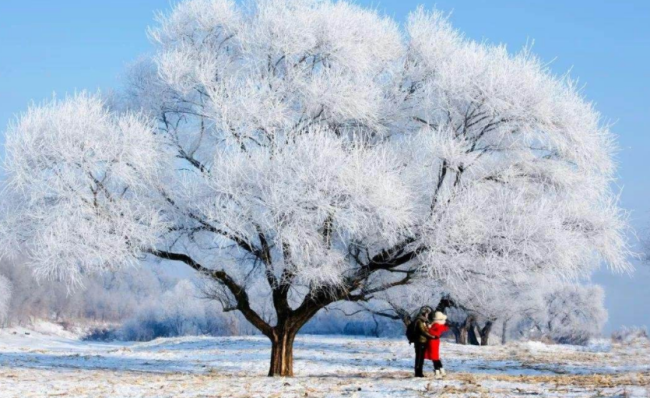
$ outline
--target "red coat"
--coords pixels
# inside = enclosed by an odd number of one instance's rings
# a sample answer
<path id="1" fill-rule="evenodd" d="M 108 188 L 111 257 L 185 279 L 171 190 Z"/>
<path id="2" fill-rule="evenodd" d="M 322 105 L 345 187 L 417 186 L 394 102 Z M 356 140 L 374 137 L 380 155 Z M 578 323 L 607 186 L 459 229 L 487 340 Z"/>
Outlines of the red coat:
<path id="1" fill-rule="evenodd" d="M 438 339 L 432 339 L 428 341 L 426 350 L 424 356 L 425 359 L 434 360 L 439 360 L 440 358 L 439 353 L 440 341 L 439 337 L 450 329 L 445 325 L 435 323 L 429 328 L 429 333 L 434 336 L 438 337 Z"/>

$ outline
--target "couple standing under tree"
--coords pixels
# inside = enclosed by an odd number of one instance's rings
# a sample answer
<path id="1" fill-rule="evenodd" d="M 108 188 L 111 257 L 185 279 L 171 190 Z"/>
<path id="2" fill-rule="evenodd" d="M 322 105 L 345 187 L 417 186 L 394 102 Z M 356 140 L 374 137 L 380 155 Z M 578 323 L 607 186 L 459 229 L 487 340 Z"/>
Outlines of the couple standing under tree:
<path id="1" fill-rule="evenodd" d="M 429 318 L 432 312 L 431 307 L 422 307 L 417 317 L 413 323 L 409 338 L 415 345 L 415 377 L 424 377 L 423 368 L 425 359 L 429 359 L 433 361 L 436 379 L 446 375 L 446 373 L 441 362 L 439 354 L 440 338 L 442 334 L 449 330 L 445 324 L 447 317 L 442 312 L 436 311 L 432 320 Z"/>

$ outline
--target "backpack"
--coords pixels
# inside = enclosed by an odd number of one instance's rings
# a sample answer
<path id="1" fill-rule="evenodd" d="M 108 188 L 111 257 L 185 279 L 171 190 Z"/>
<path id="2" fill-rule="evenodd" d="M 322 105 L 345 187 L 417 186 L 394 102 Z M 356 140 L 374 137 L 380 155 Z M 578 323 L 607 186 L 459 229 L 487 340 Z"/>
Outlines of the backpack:
<path id="1" fill-rule="evenodd" d="M 415 327 L 416 321 L 412 321 L 407 325 L 405 334 L 408 340 L 409 344 L 409 345 L 415 342 L 416 336 L 416 332 Z"/>

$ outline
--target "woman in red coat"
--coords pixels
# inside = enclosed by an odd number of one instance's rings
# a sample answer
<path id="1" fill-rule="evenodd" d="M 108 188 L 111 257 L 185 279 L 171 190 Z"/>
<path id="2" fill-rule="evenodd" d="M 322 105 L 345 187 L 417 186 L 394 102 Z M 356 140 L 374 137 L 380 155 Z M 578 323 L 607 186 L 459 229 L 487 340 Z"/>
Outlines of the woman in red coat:
<path id="1" fill-rule="evenodd" d="M 445 325 L 447 317 L 442 312 L 436 311 L 434 317 L 433 323 L 429 329 L 429 333 L 439 338 L 428 340 L 427 347 L 424 356 L 425 359 L 429 359 L 433 361 L 435 376 L 437 378 L 447 375 L 442 365 L 439 354 L 440 340 L 441 335 L 448 331 L 450 329 Z"/>

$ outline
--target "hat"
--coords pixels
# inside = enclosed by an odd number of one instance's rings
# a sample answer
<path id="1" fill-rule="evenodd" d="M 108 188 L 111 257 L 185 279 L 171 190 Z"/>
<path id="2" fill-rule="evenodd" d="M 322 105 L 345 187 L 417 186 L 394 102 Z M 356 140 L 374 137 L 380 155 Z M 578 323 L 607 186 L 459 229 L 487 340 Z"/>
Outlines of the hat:
<path id="1" fill-rule="evenodd" d="M 436 311 L 434 315 L 434 319 L 433 320 L 434 322 L 439 321 L 446 321 L 447 317 L 445 314 L 439 311 Z"/>

